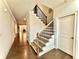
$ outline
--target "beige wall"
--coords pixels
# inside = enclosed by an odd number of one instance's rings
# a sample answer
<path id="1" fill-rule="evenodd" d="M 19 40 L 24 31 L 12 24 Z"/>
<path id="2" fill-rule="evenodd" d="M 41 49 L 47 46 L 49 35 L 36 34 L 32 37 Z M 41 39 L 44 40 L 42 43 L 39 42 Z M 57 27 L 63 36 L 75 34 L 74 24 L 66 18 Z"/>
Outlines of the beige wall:
<path id="1" fill-rule="evenodd" d="M 38 4 L 38 5 L 40 8 L 44 13 L 47 17 L 47 23 L 49 23 L 53 18 L 53 9 L 50 14 L 49 12 L 49 8 L 48 7 L 41 4 Z"/>
<path id="2" fill-rule="evenodd" d="M 8 8 L 7 10 L 7 8 L 4 3 L 3 0 L 0 0 L 0 59 L 5 59 L 9 51 L 10 47 L 11 47 L 14 40 L 15 35 L 14 30 L 14 19 L 10 13 Z"/>

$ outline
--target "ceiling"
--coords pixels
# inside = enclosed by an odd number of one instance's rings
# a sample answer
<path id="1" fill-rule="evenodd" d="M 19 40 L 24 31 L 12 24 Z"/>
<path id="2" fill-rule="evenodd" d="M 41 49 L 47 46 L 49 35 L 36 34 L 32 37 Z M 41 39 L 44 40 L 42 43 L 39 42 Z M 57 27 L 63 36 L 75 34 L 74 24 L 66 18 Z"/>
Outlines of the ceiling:
<path id="1" fill-rule="evenodd" d="M 7 0 L 7 2 L 14 16 L 18 23 L 19 24 L 24 25 L 22 24 L 26 24 L 27 17 L 26 19 L 24 18 L 28 16 L 28 13 L 30 9 L 31 11 L 36 4 L 37 3 L 39 3 L 40 5 L 40 3 L 47 6 L 51 8 L 53 8 L 57 6 L 62 3 L 63 3 L 64 0 Z"/>
<path id="2" fill-rule="evenodd" d="M 53 9 L 60 5 L 61 4 L 62 4 L 67 0 L 37 0 L 37 2 L 47 6 L 48 7 L 52 8 Z"/>
<path id="3" fill-rule="evenodd" d="M 31 10 L 32 10 L 32 9 L 36 4 L 34 0 L 7 0 L 7 2 L 14 16 L 18 23 L 18 24 L 22 24 L 20 25 L 25 24 L 26 24 L 26 21 L 27 20 L 26 16 L 28 15 L 28 11 Z M 26 20 L 24 19 L 26 18 Z"/>

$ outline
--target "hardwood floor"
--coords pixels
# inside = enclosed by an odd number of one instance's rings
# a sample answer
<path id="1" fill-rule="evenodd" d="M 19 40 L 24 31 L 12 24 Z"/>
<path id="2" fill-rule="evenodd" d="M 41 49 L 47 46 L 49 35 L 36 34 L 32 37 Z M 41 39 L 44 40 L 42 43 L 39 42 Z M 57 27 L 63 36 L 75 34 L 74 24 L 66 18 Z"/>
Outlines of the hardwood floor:
<path id="1" fill-rule="evenodd" d="M 10 48 L 10 53 L 9 51 L 8 55 L 6 59 L 38 59 L 37 55 L 36 54 L 30 46 L 27 41 L 25 42 L 19 42 L 19 40 L 20 39 L 16 38 L 11 49 Z"/>
<path id="2" fill-rule="evenodd" d="M 57 49 L 54 49 L 50 51 L 42 56 L 38 58 L 37 54 L 36 54 L 29 44 L 27 40 L 22 39 L 20 43 L 20 41 L 18 37 L 16 37 L 14 42 L 10 50 L 6 59 L 73 59 L 72 56 L 69 55 Z M 26 39 L 27 39 L 27 38 L 26 37 Z M 24 41 L 23 42 L 23 40 L 24 40 Z"/>
<path id="3" fill-rule="evenodd" d="M 73 59 L 73 57 L 69 55 L 58 49 L 54 49 L 45 54 L 40 57 L 40 59 Z"/>

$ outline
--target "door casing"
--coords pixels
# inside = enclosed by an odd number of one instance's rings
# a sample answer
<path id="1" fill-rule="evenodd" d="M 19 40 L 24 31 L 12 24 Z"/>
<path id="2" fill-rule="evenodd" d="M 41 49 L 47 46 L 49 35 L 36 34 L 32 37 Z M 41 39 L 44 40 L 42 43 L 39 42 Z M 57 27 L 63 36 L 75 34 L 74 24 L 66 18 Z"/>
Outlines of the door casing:
<path id="1" fill-rule="evenodd" d="M 77 22 L 78 18 L 77 20 L 78 13 L 77 15 L 78 12 L 77 11 L 75 12 L 70 14 L 60 17 L 57 18 L 56 23 L 58 24 L 56 29 L 57 31 L 58 32 L 59 25 L 59 20 L 60 18 L 72 15 L 75 15 L 74 26 L 74 36 L 73 49 L 73 59 L 76 59 L 77 50 L 76 52 L 77 46 L 76 48 L 77 44 L 76 41 L 77 43 Z M 58 42 L 59 38 L 58 40 L 59 36 L 58 38 L 59 33 L 58 33 L 56 35 L 56 48 L 60 49 L 59 48 L 58 46 Z"/>

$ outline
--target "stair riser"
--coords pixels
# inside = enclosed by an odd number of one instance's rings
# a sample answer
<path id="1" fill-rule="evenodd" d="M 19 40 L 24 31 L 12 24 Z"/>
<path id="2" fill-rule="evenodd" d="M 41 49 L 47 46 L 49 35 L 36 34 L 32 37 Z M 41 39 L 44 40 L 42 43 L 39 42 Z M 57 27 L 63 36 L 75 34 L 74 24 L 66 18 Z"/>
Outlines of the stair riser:
<path id="1" fill-rule="evenodd" d="M 39 38 L 39 40 L 43 41 L 45 43 L 49 42 L 48 41 L 44 39 Z"/>
<path id="2" fill-rule="evenodd" d="M 54 32 L 41 32 L 40 35 L 44 35 L 49 37 L 50 36 L 54 34 Z"/>
<path id="3" fill-rule="evenodd" d="M 50 36 L 44 35 L 39 35 L 48 39 L 51 38 L 51 34 Z"/>
<path id="4" fill-rule="evenodd" d="M 55 34 L 51 32 L 42 32 L 42 34 L 53 35 Z"/>
<path id="5" fill-rule="evenodd" d="M 50 30 L 47 29 L 42 31 L 46 32 L 53 32 L 55 31 L 51 30 Z"/>
<path id="6" fill-rule="evenodd" d="M 45 43 L 49 41 L 48 39 L 44 39 L 44 38 L 39 37 L 37 38 L 41 40 Z"/>
<path id="7" fill-rule="evenodd" d="M 53 27 L 48 27 L 45 29 L 53 29 Z"/>
<path id="8" fill-rule="evenodd" d="M 39 35 L 43 36 L 52 37 L 50 36 L 54 34 L 51 33 L 42 33 Z"/>
<path id="9" fill-rule="evenodd" d="M 33 42 L 33 44 L 31 45 L 37 54 L 43 51 L 42 50 L 38 45 L 37 45 Z"/>
<path id="10" fill-rule="evenodd" d="M 44 44 L 39 41 L 35 41 L 41 48 L 45 46 Z"/>

